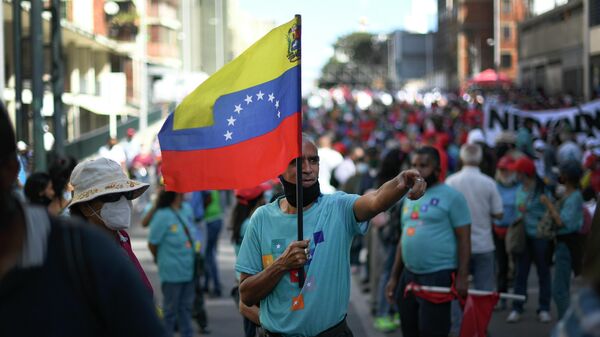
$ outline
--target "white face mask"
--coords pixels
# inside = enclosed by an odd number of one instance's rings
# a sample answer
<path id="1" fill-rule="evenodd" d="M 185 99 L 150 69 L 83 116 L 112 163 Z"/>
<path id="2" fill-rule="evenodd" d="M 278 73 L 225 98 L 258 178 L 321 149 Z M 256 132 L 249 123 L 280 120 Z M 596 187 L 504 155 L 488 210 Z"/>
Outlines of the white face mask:
<path id="1" fill-rule="evenodd" d="M 121 230 L 128 229 L 130 226 L 131 218 L 132 202 L 128 200 L 122 195 L 118 201 L 110 203 L 105 203 L 100 210 L 100 214 L 96 214 L 101 218 L 107 227 L 113 230 Z"/>

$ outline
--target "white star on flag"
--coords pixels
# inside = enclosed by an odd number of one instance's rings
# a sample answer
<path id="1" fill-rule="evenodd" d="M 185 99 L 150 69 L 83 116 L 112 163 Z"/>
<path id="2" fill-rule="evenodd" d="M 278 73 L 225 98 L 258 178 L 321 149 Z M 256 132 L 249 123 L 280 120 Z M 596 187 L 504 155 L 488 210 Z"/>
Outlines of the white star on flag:
<path id="1" fill-rule="evenodd" d="M 225 136 L 225 140 L 230 140 L 232 139 L 232 135 L 233 133 L 228 130 L 224 135 Z"/>
<path id="2" fill-rule="evenodd" d="M 272 93 L 268 95 L 268 100 L 269 102 L 273 102 L 273 101 L 275 98 L 274 94 Z"/>
<path id="3" fill-rule="evenodd" d="M 228 124 L 228 126 L 234 126 L 234 124 L 236 120 L 236 119 L 232 117 L 234 116 L 229 116 L 231 117 L 228 120 L 227 118 Z"/>
<path id="4" fill-rule="evenodd" d="M 235 105 L 235 109 L 234 111 L 239 114 L 240 114 L 240 112 L 244 109 L 241 107 L 241 103 L 240 105 Z"/>
<path id="5" fill-rule="evenodd" d="M 279 111 L 278 110 L 277 117 L 280 118 L 281 112 Z"/>
<path id="6" fill-rule="evenodd" d="M 279 101 L 277 100 L 275 104 L 275 107 L 278 108 L 279 106 Z"/>
<path id="7" fill-rule="evenodd" d="M 264 93 L 261 92 L 263 91 L 259 91 L 259 93 L 255 96 L 257 96 L 257 100 L 263 100 Z"/>
<path id="8" fill-rule="evenodd" d="M 251 102 L 252 104 L 252 96 L 247 95 L 245 100 L 244 101 L 249 105 Z"/>
<path id="9" fill-rule="evenodd" d="M 277 244 L 276 248 L 278 249 L 282 246 L 280 244 Z"/>
<path id="10" fill-rule="evenodd" d="M 298 301 L 294 301 L 294 305 L 298 305 Z"/>

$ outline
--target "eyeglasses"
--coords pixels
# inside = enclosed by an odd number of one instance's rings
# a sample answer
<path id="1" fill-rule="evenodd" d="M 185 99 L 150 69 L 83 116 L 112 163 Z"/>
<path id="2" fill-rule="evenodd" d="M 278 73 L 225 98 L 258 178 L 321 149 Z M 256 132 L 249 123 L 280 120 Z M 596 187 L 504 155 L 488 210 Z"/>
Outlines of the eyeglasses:
<path id="1" fill-rule="evenodd" d="M 127 200 L 131 200 L 134 199 L 134 191 L 127 191 L 129 192 L 114 193 L 100 196 L 95 199 L 98 200 L 104 203 L 107 203 L 116 202 L 121 199 L 122 196 L 126 198 Z"/>

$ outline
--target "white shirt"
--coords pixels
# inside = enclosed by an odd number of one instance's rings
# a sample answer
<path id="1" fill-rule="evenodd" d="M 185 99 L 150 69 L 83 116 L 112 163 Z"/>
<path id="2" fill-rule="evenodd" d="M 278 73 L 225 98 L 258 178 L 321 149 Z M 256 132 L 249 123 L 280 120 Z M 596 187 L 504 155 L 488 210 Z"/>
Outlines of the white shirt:
<path id="1" fill-rule="evenodd" d="M 321 193 L 326 194 L 332 194 L 337 190 L 330 184 L 331 176 L 333 171 L 344 159 L 342 155 L 338 152 L 330 148 L 318 148 L 318 154 L 320 159 L 319 166 L 319 182 Z"/>
<path id="2" fill-rule="evenodd" d="M 350 178 L 356 174 L 356 166 L 353 160 L 347 157 L 334 171 L 334 176 L 341 186 L 347 182 L 349 178 Z"/>
<path id="3" fill-rule="evenodd" d="M 450 176 L 446 180 L 446 184 L 461 192 L 467 201 L 472 219 L 471 230 L 471 247 L 472 253 L 486 253 L 494 251 L 494 246 L 492 234 L 492 214 L 499 214 L 503 212 L 503 203 L 496 186 L 496 182 L 489 177 L 481 173 L 479 167 L 469 166 L 464 166 L 462 170 Z"/>

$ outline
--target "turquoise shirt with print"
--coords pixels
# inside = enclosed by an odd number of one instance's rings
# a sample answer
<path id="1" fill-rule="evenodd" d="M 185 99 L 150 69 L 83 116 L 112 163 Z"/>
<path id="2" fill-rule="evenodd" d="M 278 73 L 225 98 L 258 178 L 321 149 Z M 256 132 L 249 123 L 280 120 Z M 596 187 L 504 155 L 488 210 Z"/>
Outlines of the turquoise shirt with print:
<path id="1" fill-rule="evenodd" d="M 418 200 L 405 199 L 402 211 L 402 235 L 401 239 L 403 263 L 412 273 L 425 274 L 448 269 L 456 269 L 458 265 L 457 244 L 454 229 L 471 223 L 470 212 L 466 200 L 462 194 L 448 185 L 441 183 L 426 189 L 425 194 Z"/>
<path id="2" fill-rule="evenodd" d="M 537 237 L 537 226 L 542 217 L 545 213 L 547 209 L 545 205 L 542 204 L 540 200 L 541 193 L 536 193 L 530 192 L 524 189 L 523 185 L 520 185 L 517 190 L 516 197 L 517 217 L 523 217 L 526 233 L 530 237 Z M 543 193 L 551 199 L 551 195 L 547 192 Z"/>
<path id="3" fill-rule="evenodd" d="M 557 233 L 559 235 L 572 233 L 577 232 L 580 230 L 583 224 L 583 198 L 580 190 L 575 190 L 566 198 L 561 207 L 559 211 L 562 222 L 565 226 L 559 229 Z"/>
<path id="4" fill-rule="evenodd" d="M 195 227 L 190 219 L 193 219 L 193 212 L 187 203 L 183 203 L 181 209 L 177 211 L 169 207 L 158 209 L 150 222 L 150 231 L 148 240 L 150 243 L 158 246 L 157 257 L 159 276 L 162 282 L 187 282 L 193 280 L 194 252 L 194 244 L 190 243 L 183 227 L 182 221 L 184 221 L 193 239 L 195 236 Z M 175 212 L 180 216 L 178 218 Z"/>
<path id="5" fill-rule="evenodd" d="M 260 301 L 260 320 L 263 327 L 269 331 L 280 333 L 286 336 L 314 336 L 342 321 L 347 313 L 350 290 L 350 268 L 349 253 L 352 240 L 356 234 L 364 234 L 368 227 L 366 222 L 357 222 L 353 210 L 353 205 L 360 196 L 340 192 L 333 194 L 320 196 L 312 206 L 304 212 L 304 239 L 310 239 L 309 261 L 305 267 L 306 279 L 303 289 L 299 289 L 297 274 L 293 271 L 287 272 L 280 280 L 271 293 Z M 281 198 L 274 202 L 258 208 L 253 215 L 241 246 L 236 265 L 237 272 L 253 275 L 258 274 L 280 256 L 292 241 L 297 241 L 297 215 L 283 213 L 279 205 Z"/>

